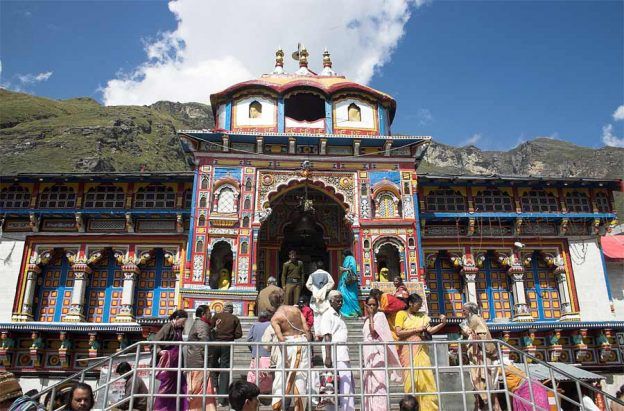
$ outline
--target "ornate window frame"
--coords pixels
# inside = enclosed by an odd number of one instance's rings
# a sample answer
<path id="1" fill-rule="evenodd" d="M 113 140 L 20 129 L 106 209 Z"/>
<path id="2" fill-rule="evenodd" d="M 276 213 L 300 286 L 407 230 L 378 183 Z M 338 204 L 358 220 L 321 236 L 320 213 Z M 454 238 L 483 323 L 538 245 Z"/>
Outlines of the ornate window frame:
<path id="1" fill-rule="evenodd" d="M 30 204 L 31 196 L 31 192 L 27 187 L 15 184 L 3 188 L 0 192 L 0 208 L 29 208 Z"/>

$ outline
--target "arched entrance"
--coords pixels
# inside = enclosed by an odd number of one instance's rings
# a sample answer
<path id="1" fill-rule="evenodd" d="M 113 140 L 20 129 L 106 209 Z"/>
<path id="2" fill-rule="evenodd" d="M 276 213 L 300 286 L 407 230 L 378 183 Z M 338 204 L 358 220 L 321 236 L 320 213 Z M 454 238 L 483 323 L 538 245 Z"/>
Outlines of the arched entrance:
<path id="1" fill-rule="evenodd" d="M 296 250 L 299 259 L 303 262 L 306 276 L 315 270 L 317 261 L 323 261 L 325 268 L 336 280 L 341 262 L 341 251 L 353 246 L 353 234 L 350 228 L 345 222 L 345 207 L 320 188 L 312 184 L 303 183 L 294 187 L 287 187 L 270 199 L 271 214 L 262 224 L 258 237 L 257 280 L 256 285 L 260 290 L 266 283 L 268 276 L 274 276 L 280 281 L 282 266 L 287 260 L 289 250 Z"/>
<path id="2" fill-rule="evenodd" d="M 218 241 L 213 247 L 210 253 L 210 271 L 209 284 L 212 289 L 219 289 L 221 285 L 219 282 L 220 275 L 223 270 L 227 270 L 227 275 L 221 276 L 223 277 L 229 278 L 229 284 L 231 284 L 232 271 L 233 265 L 233 254 L 231 244 L 225 241 Z"/>
<path id="3" fill-rule="evenodd" d="M 399 275 L 405 279 L 402 254 L 403 252 L 403 245 L 397 238 L 382 238 L 376 242 L 374 247 L 376 266 L 376 278 L 379 278 L 379 273 L 382 268 L 388 268 L 388 278 L 391 282 L 395 276 Z"/>

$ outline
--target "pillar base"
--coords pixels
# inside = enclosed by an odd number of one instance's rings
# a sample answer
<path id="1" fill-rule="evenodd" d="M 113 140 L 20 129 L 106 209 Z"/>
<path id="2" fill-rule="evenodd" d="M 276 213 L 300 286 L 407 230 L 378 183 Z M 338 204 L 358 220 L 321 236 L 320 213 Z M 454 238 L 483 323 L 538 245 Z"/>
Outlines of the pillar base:
<path id="1" fill-rule="evenodd" d="M 518 314 L 512 318 L 512 322 L 533 322 L 536 320 L 529 314 Z"/>
<path id="2" fill-rule="evenodd" d="M 85 318 L 83 315 L 77 314 L 69 314 L 62 318 L 62 322 L 85 322 Z"/>
<path id="3" fill-rule="evenodd" d="M 130 314 L 120 314 L 115 317 L 112 320 L 113 323 L 131 323 L 136 322 L 136 320 L 134 316 Z"/>
<path id="4" fill-rule="evenodd" d="M 574 312 L 576 313 L 566 313 L 561 315 L 563 316 L 560 317 L 559 321 L 564 322 L 574 322 L 581 321 L 580 313 Z"/>
<path id="5" fill-rule="evenodd" d="M 12 315 L 11 320 L 13 322 L 27 322 L 34 321 L 34 318 L 32 314 L 20 313 L 16 313 Z"/>

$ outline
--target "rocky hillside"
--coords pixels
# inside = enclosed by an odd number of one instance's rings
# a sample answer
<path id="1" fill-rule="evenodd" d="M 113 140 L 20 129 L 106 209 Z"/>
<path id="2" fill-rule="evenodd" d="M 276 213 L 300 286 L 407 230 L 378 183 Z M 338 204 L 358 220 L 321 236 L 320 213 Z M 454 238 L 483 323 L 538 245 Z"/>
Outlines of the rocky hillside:
<path id="1" fill-rule="evenodd" d="M 93 99 L 81 98 L 58 101 L 0 89 L 0 174 L 12 174 L 22 172 L 113 172 L 190 170 L 176 134 L 176 129 L 194 129 L 213 128 L 214 122 L 210 106 L 198 103 L 176 103 L 163 101 L 147 106 L 102 106 Z M 526 175 L 564 177 L 624 178 L 624 149 L 609 147 L 595 149 L 579 146 L 559 140 L 540 138 L 522 144 L 506 152 L 483 151 L 473 146 L 457 148 L 434 142 L 430 145 L 424 160 L 419 169 L 420 173 Z"/>
<path id="2" fill-rule="evenodd" d="M 186 104 L 167 102 L 159 102 L 149 106 L 120 106 L 104 107 L 93 99 L 81 98 L 57 101 L 0 89 L 0 174 L 12 174 L 22 172 L 92 172 L 137 171 L 143 169 L 150 171 L 164 171 L 185 170 L 190 169 L 176 134 L 176 129 L 211 128 L 214 124 L 210 106 L 197 103 Z"/>

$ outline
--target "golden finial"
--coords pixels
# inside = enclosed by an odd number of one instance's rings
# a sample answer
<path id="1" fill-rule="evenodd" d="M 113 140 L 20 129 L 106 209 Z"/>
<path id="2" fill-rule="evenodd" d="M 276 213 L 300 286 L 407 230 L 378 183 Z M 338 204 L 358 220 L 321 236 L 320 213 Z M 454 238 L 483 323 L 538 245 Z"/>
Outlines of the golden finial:
<path id="1" fill-rule="evenodd" d="M 276 58 L 275 66 L 283 67 L 284 55 L 284 53 L 281 47 L 279 47 L 275 54 Z"/>
<path id="2" fill-rule="evenodd" d="M 323 53 L 323 67 L 327 67 L 331 68 L 332 67 L 332 63 L 329 51 L 328 51 L 326 47 Z"/>
<path id="3" fill-rule="evenodd" d="M 302 67 L 307 67 L 308 63 L 308 58 L 309 54 L 306 48 L 302 44 L 299 54 L 299 66 Z"/>

